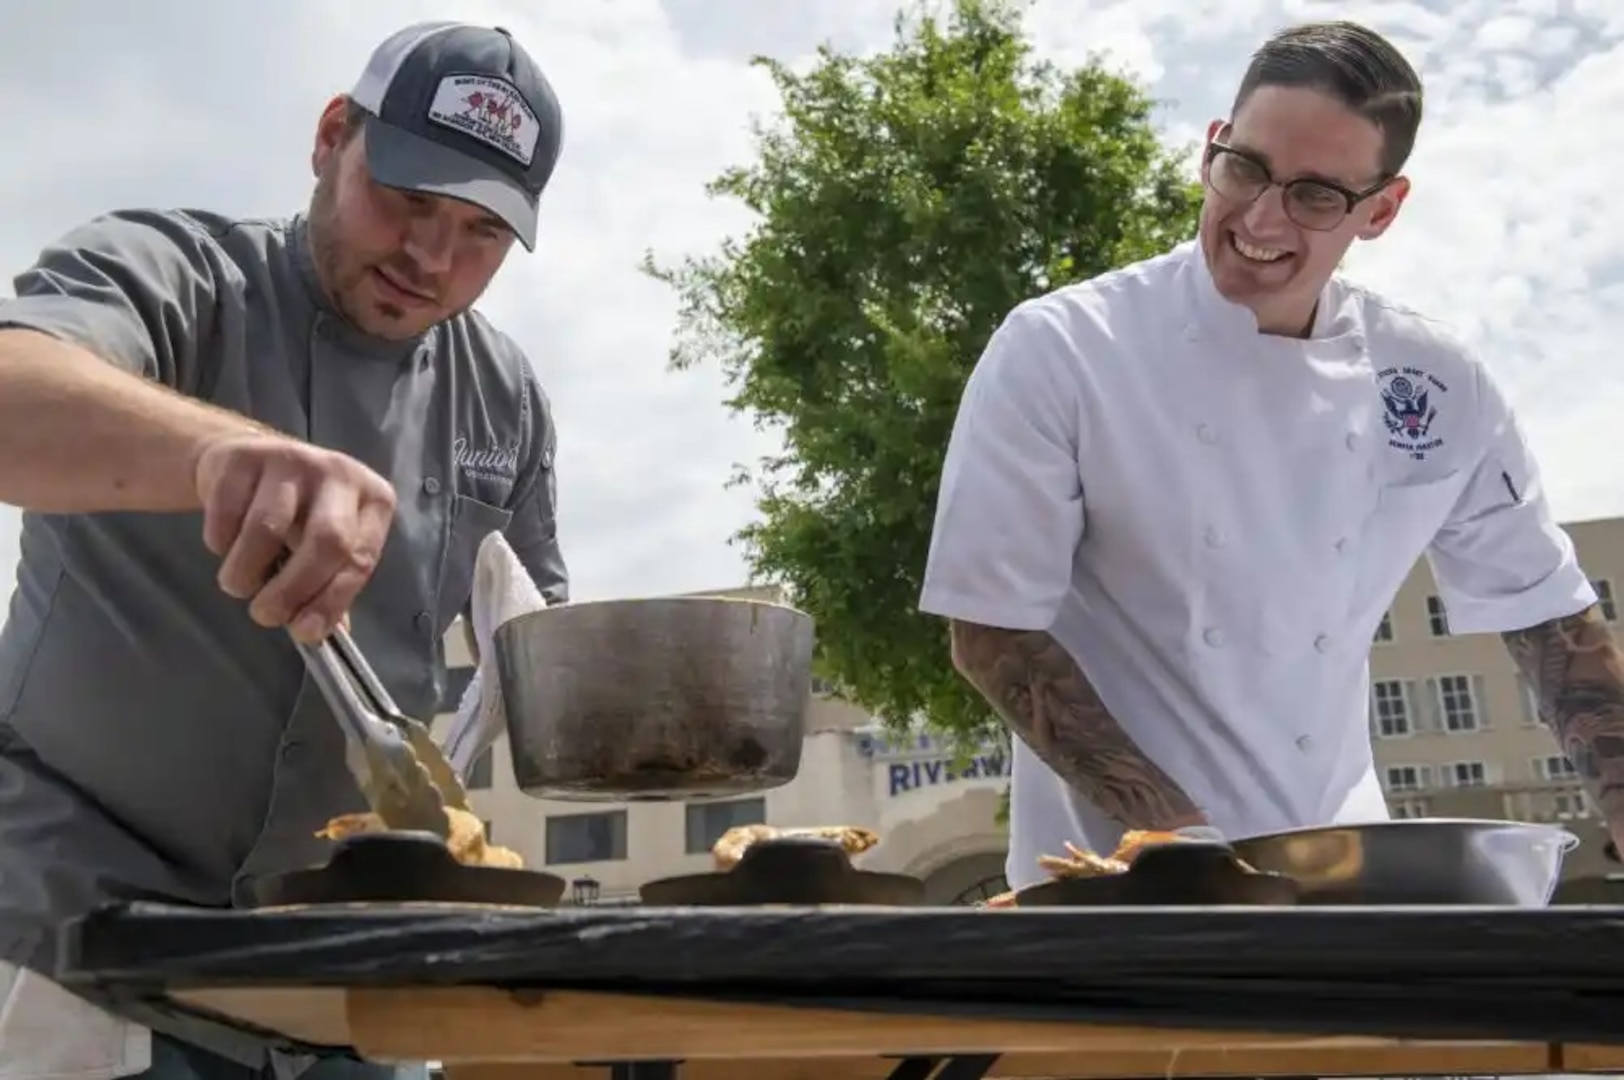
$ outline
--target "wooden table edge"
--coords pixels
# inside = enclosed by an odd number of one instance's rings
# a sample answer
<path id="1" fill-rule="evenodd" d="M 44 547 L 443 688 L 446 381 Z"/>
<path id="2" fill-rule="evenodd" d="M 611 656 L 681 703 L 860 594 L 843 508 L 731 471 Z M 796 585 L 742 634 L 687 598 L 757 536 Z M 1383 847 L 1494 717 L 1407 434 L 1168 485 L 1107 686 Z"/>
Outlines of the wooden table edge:
<path id="1" fill-rule="evenodd" d="M 177 991 L 170 996 L 186 1006 L 316 1045 L 350 1046 L 369 1059 L 381 1061 L 441 1061 L 462 1080 L 503 1080 L 488 1070 L 567 1080 L 614 1061 L 682 1061 L 684 1080 L 743 1080 L 767 1075 L 785 1080 L 883 1080 L 899 1057 L 998 1054 L 994 1077 L 1354 1076 L 1453 1074 L 1529 1075 L 1568 1071 L 1564 1048 L 1543 1042 L 1412 1040 L 1359 1036 L 1313 1036 L 1250 1031 L 1177 1029 L 859 1011 L 616 994 L 460 987 L 381 989 L 236 988 Z M 1599 1047 L 1614 1060 L 1624 1060 L 1624 1048 Z"/>

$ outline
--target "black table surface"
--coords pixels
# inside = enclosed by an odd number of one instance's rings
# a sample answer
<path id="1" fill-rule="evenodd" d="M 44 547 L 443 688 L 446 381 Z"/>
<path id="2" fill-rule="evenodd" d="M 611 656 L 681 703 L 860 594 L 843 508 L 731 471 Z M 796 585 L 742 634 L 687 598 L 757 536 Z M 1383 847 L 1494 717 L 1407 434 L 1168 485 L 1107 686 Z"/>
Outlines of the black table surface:
<path id="1" fill-rule="evenodd" d="M 59 979 L 96 997 L 161 1005 L 169 989 L 254 986 L 393 987 L 471 985 L 568 989 L 941 1014 L 1348 1035 L 1624 1044 L 1624 907 L 1503 908 L 1083 909 L 747 909 L 569 908 L 541 911 L 439 907 L 360 907 L 221 911 L 138 904 L 106 908 L 64 928 Z"/>

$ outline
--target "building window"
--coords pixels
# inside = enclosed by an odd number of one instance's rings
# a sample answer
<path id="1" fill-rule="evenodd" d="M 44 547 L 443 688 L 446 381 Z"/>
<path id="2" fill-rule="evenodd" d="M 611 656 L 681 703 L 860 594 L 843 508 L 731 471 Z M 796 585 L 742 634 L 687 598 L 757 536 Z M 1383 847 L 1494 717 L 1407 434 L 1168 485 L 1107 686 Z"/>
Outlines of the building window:
<path id="1" fill-rule="evenodd" d="M 468 790 L 487 790 L 493 786 L 493 748 L 488 749 L 472 762 L 465 778 L 465 785 Z"/>
<path id="2" fill-rule="evenodd" d="M 1437 682 L 1440 712 L 1443 730 L 1449 733 L 1467 733 L 1477 731 L 1480 725 L 1471 677 L 1464 675 L 1448 675 L 1439 677 Z"/>
<path id="3" fill-rule="evenodd" d="M 1430 770 L 1427 766 L 1407 765 L 1392 765 L 1385 769 L 1385 785 L 1388 793 L 1399 793 L 1419 791 L 1430 786 Z"/>
<path id="4" fill-rule="evenodd" d="M 1572 781 L 1577 779 L 1577 772 L 1571 762 L 1562 754 L 1539 757 L 1533 760 L 1535 780 L 1555 782 Z"/>
<path id="5" fill-rule="evenodd" d="M 1393 631 L 1390 612 L 1385 611 L 1375 633 L 1374 641 L 1380 643 L 1391 642 L 1393 638 Z"/>
<path id="6" fill-rule="evenodd" d="M 1517 677 L 1522 705 L 1523 717 L 1525 726 L 1537 727 L 1542 725 L 1539 702 L 1535 691 L 1531 683 L 1519 673 Z"/>
<path id="7" fill-rule="evenodd" d="M 1588 797 L 1582 792 L 1557 793 L 1552 800 L 1553 815 L 1560 820 L 1567 820 L 1589 817 L 1591 812 Z"/>
<path id="8" fill-rule="evenodd" d="M 1391 816 L 1396 819 L 1409 819 L 1424 818 L 1429 816 L 1429 801 L 1422 798 L 1403 798 L 1392 802 L 1390 808 Z"/>
<path id="9" fill-rule="evenodd" d="M 552 816 L 546 819 L 546 863 L 552 865 L 623 860 L 627 858 L 627 813 L 619 811 Z"/>
<path id="10" fill-rule="evenodd" d="M 1448 786 L 1456 788 L 1467 788 L 1482 787 L 1487 784 L 1487 766 L 1479 760 L 1469 762 L 1459 762 L 1444 766 L 1444 774 Z"/>
<path id="11" fill-rule="evenodd" d="M 1431 634 L 1436 637 L 1448 636 L 1449 632 L 1447 617 L 1443 601 L 1439 596 L 1431 595 L 1426 598 L 1426 604 L 1429 626 Z"/>
<path id="12" fill-rule="evenodd" d="M 1590 582 L 1598 598 L 1598 604 L 1605 620 L 1609 622 L 1616 622 L 1616 608 L 1609 580 L 1601 579 Z"/>
<path id="13" fill-rule="evenodd" d="M 1373 733 L 1380 738 L 1396 738 L 1411 735 L 1412 731 L 1408 696 L 1404 683 L 1399 680 L 1383 680 L 1372 683 Z"/>
<path id="14" fill-rule="evenodd" d="M 708 803 L 691 804 L 686 807 L 686 852 L 691 855 L 709 853 L 716 842 L 729 829 L 744 825 L 763 824 L 766 820 L 765 798 L 757 797 L 747 799 Z"/>

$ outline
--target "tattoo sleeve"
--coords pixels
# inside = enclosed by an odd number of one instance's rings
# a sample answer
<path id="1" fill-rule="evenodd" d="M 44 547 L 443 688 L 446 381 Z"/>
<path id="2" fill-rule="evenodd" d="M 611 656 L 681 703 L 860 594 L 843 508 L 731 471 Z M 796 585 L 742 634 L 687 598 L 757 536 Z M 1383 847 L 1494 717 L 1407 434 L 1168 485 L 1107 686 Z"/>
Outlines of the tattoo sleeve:
<path id="1" fill-rule="evenodd" d="M 1075 661 L 1051 635 L 1043 631 L 1018 631 L 952 621 L 951 638 L 955 666 L 986 699 L 1006 723 L 1056 774 L 1079 790 L 1093 805 L 1130 829 L 1169 829 L 1206 823 L 1204 816 L 1178 784 L 1141 751 L 1103 704 Z"/>
<path id="2" fill-rule="evenodd" d="M 1591 607 L 1584 612 L 1502 635 L 1513 659 L 1534 690 L 1541 716 L 1610 824 L 1624 821 L 1624 657 L 1597 608 Z"/>

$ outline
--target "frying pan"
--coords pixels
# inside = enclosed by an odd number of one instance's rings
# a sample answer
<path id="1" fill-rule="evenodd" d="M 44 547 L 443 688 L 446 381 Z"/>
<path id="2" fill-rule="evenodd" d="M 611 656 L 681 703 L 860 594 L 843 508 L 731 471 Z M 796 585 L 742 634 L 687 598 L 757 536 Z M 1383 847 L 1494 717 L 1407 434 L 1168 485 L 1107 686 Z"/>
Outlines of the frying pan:
<path id="1" fill-rule="evenodd" d="M 1543 907 L 1549 902 L 1560 876 L 1563 859 L 1579 842 L 1574 834 L 1554 825 L 1480 819 L 1404 819 L 1363 824 L 1301 829 L 1232 841 L 1236 855 L 1257 869 L 1289 875 L 1298 883 L 1304 905 L 1480 905 Z"/>

